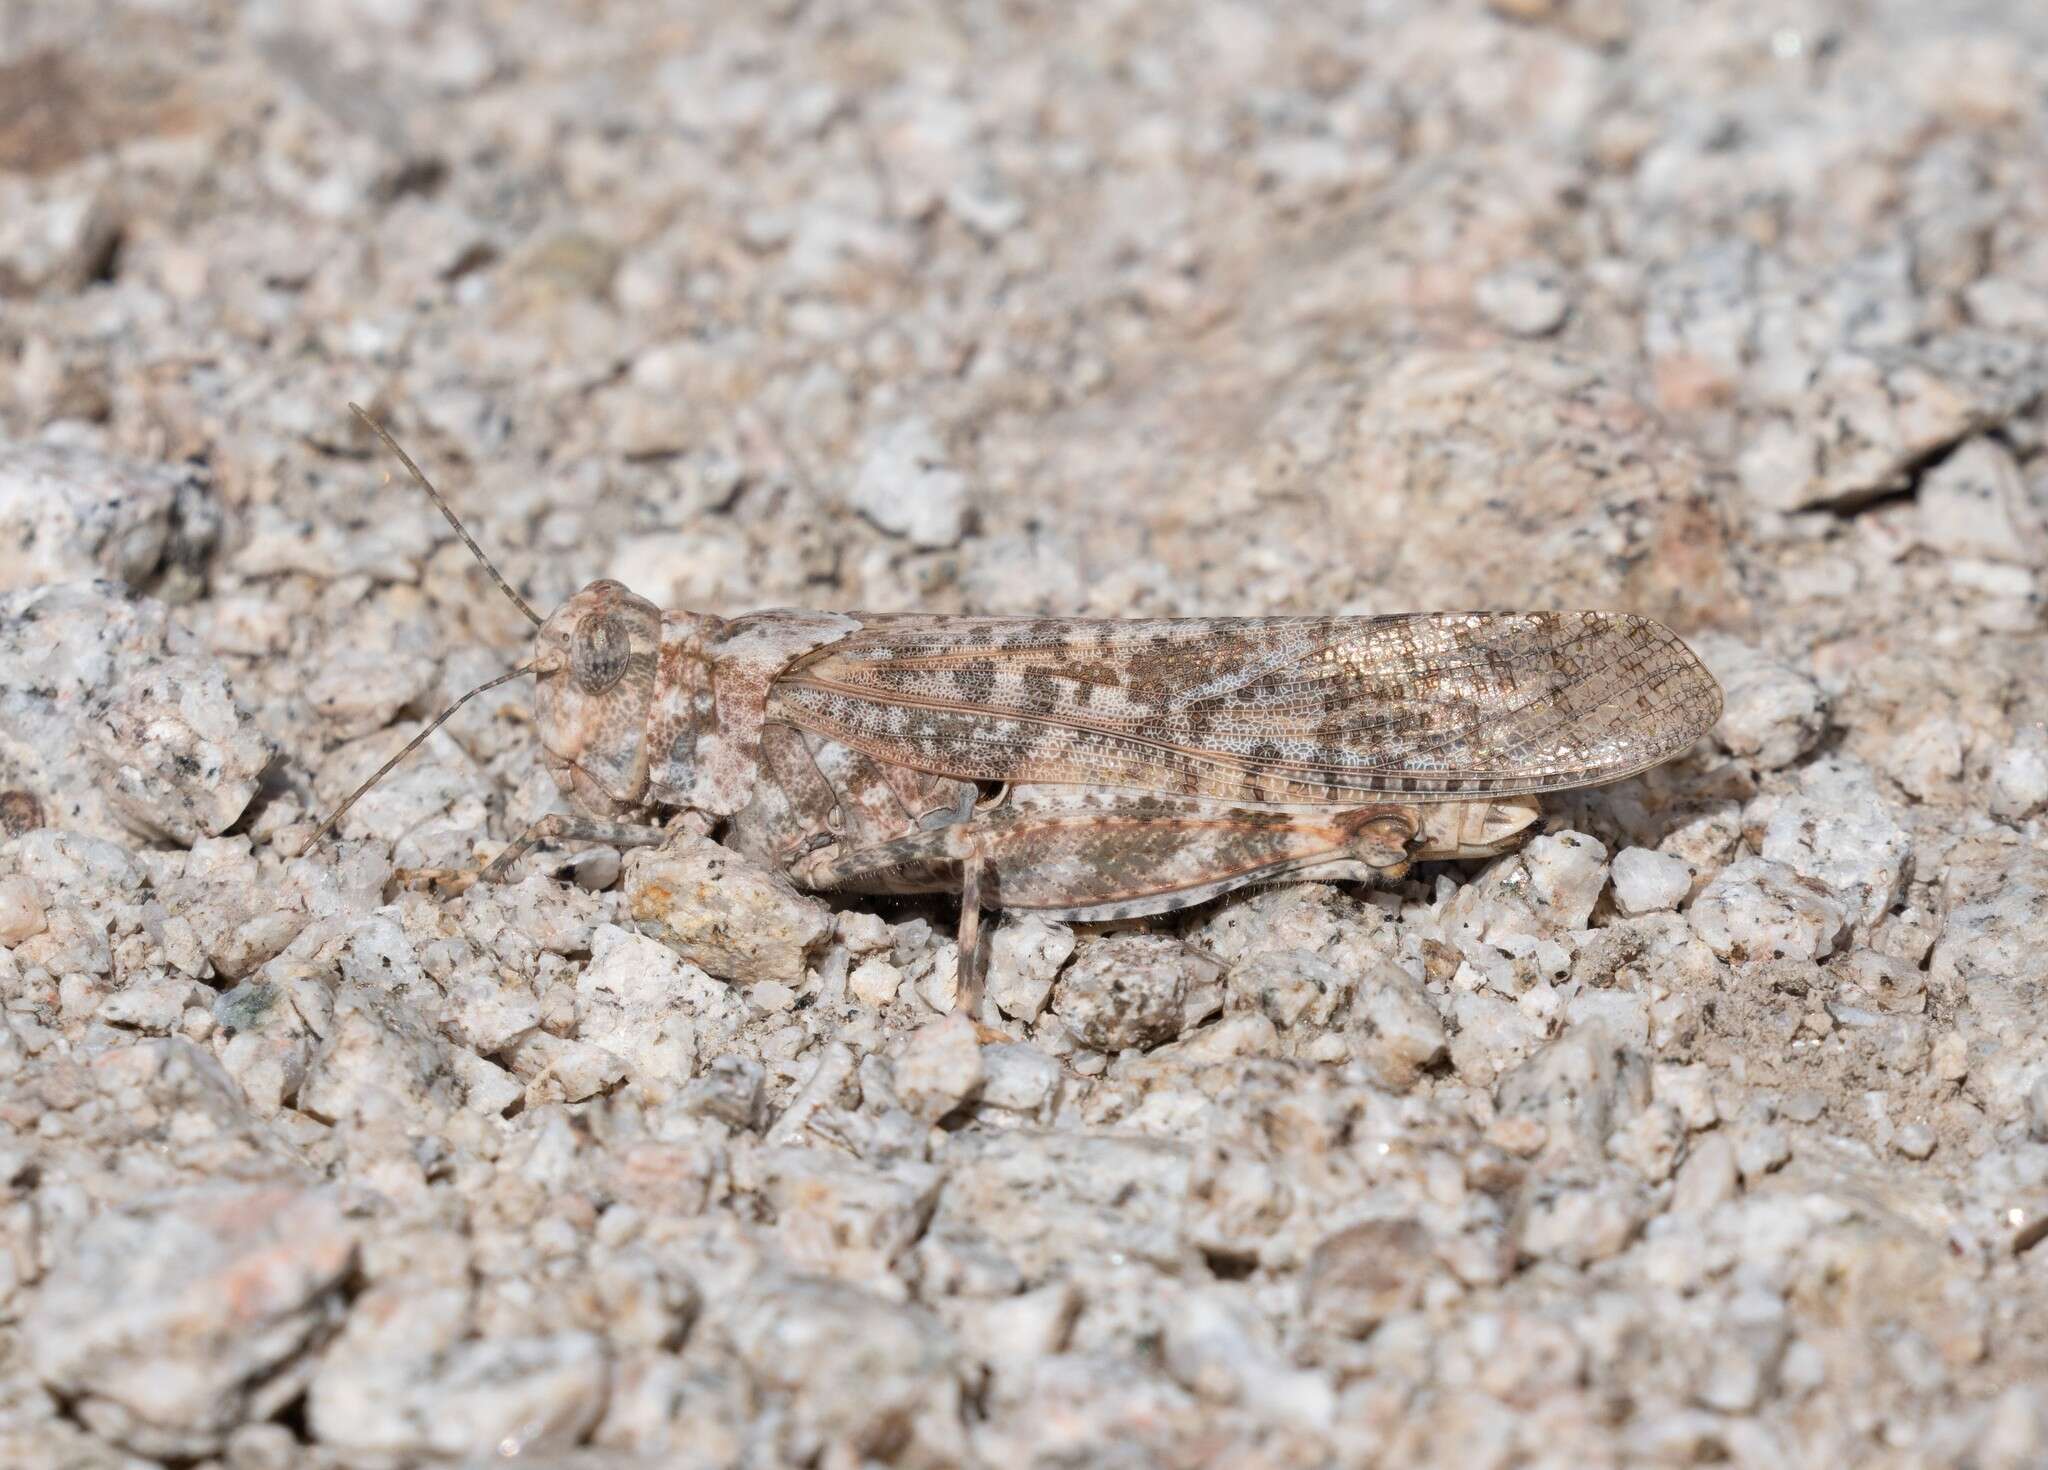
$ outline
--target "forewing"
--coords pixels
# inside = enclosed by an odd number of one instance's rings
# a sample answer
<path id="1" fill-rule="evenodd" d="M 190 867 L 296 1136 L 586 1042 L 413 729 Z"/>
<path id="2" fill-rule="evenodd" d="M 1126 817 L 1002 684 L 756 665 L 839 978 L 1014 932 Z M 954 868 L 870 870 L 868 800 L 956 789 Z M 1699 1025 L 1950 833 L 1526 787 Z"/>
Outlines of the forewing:
<path id="1" fill-rule="evenodd" d="M 767 713 L 883 758 L 966 780 L 1095 784 L 1270 802 L 1333 803 L 1384 793 L 1432 799 L 1553 791 L 1615 780 L 1682 753 L 1720 717 L 1721 691 L 1693 654 L 1661 624 L 1628 614 L 1592 612 L 1411 614 L 1385 617 L 1120 621 L 911 617 L 864 619 L 861 630 L 799 662 L 773 686 Z"/>

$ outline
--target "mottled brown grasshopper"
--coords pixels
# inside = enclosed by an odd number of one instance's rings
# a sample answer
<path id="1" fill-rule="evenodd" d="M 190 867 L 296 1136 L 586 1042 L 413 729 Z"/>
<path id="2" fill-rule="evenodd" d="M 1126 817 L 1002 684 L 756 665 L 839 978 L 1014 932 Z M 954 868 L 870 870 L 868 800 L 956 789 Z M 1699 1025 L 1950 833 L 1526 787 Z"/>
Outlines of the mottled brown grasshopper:
<path id="1" fill-rule="evenodd" d="M 536 676 L 535 719 L 546 765 L 581 816 L 539 820 L 482 871 L 496 881 L 537 841 L 568 838 L 631 846 L 664 841 L 663 814 L 694 813 L 719 827 L 721 840 L 811 890 L 855 894 L 960 893 L 962 969 L 970 984 L 983 907 L 1080 920 L 1154 915 L 1276 877 L 1343 880 L 1397 877 L 1415 860 L 1479 858 L 1512 849 L 1539 815 L 1539 794 L 1615 781 L 1680 755 L 1719 719 L 1721 690 L 1685 644 L 1653 620 L 1611 612 L 1444 613 L 1129 621 L 765 611 L 730 619 L 657 607 L 611 579 L 590 583 L 544 620 L 505 582 L 416 466 L 383 429 L 350 405 L 403 463 L 500 587 L 539 629 L 529 662 L 460 699 L 341 805 L 316 837 L 468 698 L 515 677 Z"/>

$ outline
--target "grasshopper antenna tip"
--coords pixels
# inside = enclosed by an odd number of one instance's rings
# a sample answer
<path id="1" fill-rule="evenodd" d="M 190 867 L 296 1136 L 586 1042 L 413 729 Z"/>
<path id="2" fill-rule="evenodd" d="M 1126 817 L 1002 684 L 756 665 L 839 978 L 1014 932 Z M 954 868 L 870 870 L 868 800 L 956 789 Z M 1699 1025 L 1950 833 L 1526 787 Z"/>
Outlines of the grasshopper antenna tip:
<path id="1" fill-rule="evenodd" d="M 310 853 L 324 840 L 353 805 L 417 748 L 464 705 L 477 696 L 520 677 L 543 671 L 541 661 L 523 665 L 489 680 L 464 694 L 444 710 L 345 799 L 321 824 L 302 849 L 302 853 Z"/>
<path id="2" fill-rule="evenodd" d="M 348 407 L 361 422 L 380 439 L 404 466 L 416 483 L 433 501 L 451 527 L 500 589 L 537 628 L 545 622 L 505 579 L 466 530 L 445 501 L 420 469 L 388 431 L 355 402 L 349 402 Z"/>

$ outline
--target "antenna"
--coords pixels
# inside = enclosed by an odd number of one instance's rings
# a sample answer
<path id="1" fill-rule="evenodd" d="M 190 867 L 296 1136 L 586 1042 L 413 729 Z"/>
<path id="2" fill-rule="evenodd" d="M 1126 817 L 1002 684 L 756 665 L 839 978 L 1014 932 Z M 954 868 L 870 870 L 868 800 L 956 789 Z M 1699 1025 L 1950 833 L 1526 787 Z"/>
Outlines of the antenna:
<path id="1" fill-rule="evenodd" d="M 343 801 L 323 822 L 302 851 L 309 852 L 321 842 L 355 803 L 418 747 L 465 704 L 478 695 L 523 676 L 542 671 L 537 662 L 524 665 L 489 680 L 464 694 L 442 712 Z"/>
<path id="2" fill-rule="evenodd" d="M 501 590 L 537 628 L 545 622 L 509 584 L 466 530 L 445 501 L 407 453 L 388 432 L 361 407 L 352 402 L 347 405 L 360 421 L 381 439 L 435 504 L 451 527 Z"/>

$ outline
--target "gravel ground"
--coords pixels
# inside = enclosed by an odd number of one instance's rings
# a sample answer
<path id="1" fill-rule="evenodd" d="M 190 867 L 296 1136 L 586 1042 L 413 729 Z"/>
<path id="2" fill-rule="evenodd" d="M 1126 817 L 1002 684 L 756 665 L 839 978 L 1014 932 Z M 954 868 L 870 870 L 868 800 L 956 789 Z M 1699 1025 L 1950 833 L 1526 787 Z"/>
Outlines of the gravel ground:
<path id="1" fill-rule="evenodd" d="M 2048 586 L 2048 10 L 2032 0 L 1413 0 L 1039 4 L 409 0 L 15 4 L 0 10 L 0 1461 L 11 1466 L 391 1467 L 507 1456 L 550 1467 L 1944 1465 L 2048 1465 Z M 344 410 L 355 398 L 389 421 L 536 605 L 609 573 L 664 604 L 1125 614 L 1599 606 L 1660 616 L 1695 643 L 1729 696 L 1716 736 L 1651 776 L 1555 802 L 1524 852 L 1383 888 L 1283 885 L 1145 925 L 998 922 L 982 1024 L 959 1015 L 950 905 L 817 902 L 697 837 L 637 856 L 550 851 L 513 884 L 444 898 L 401 884 L 397 869 L 467 864 L 558 803 L 516 683 L 470 705 L 308 857 L 310 823 L 449 698 L 519 659 L 527 627 Z"/>

